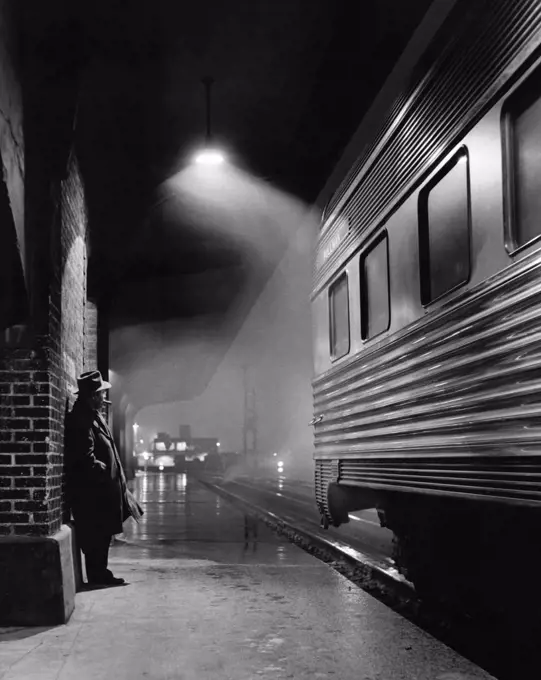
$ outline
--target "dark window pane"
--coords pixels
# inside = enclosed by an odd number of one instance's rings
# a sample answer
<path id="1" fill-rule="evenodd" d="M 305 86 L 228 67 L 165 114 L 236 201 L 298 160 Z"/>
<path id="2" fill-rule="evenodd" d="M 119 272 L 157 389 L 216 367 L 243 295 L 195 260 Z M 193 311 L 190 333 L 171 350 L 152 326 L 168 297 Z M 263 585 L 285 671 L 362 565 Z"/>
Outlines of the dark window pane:
<path id="1" fill-rule="evenodd" d="M 362 325 L 361 330 L 363 339 L 368 339 L 378 335 L 388 329 L 390 320 L 388 264 L 388 242 L 386 234 L 361 257 L 361 313 Z"/>
<path id="2" fill-rule="evenodd" d="M 343 274 L 330 289 L 329 296 L 330 306 L 331 355 L 335 360 L 348 353 L 350 344 L 349 325 L 349 316 L 348 287 L 347 276 Z"/>
<path id="3" fill-rule="evenodd" d="M 526 90 L 522 89 L 510 100 L 507 118 L 508 146 L 507 172 L 511 174 L 512 189 L 510 198 L 512 203 L 512 237 L 515 247 L 520 247 L 541 234 L 541 185 L 539 179 L 541 171 L 541 98 L 532 95 L 539 93 L 539 87 L 533 88 L 528 80 Z"/>
<path id="4" fill-rule="evenodd" d="M 469 274 L 469 206 L 468 163 L 466 154 L 460 152 L 426 188 L 421 191 L 419 202 L 419 218 L 422 300 L 425 305 L 468 280 Z"/>

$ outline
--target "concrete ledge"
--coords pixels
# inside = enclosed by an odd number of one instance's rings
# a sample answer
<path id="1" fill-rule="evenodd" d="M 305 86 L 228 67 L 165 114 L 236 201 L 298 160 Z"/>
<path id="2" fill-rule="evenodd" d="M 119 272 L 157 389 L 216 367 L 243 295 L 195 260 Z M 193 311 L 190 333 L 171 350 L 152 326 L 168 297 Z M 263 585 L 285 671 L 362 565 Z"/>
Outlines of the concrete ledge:
<path id="1" fill-rule="evenodd" d="M 75 524 L 72 520 L 66 523 L 71 532 L 71 545 L 73 569 L 74 573 L 75 589 L 76 592 L 80 592 L 83 588 L 84 584 L 83 571 L 83 562 L 81 552 L 78 545 L 77 538 L 77 532 Z"/>
<path id="2" fill-rule="evenodd" d="M 52 536 L 44 537 L 9 536 L 0 538 L 0 626 L 37 626 L 62 624 L 68 622 L 75 605 L 75 580 L 71 530 L 69 526 L 63 525 L 58 533 Z"/>

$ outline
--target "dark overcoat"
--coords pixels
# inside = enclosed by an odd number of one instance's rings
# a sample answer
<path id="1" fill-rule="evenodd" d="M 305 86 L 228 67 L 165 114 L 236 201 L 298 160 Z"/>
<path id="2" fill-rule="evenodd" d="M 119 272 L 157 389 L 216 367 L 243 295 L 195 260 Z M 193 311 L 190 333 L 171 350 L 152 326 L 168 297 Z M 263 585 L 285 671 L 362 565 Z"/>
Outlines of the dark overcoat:
<path id="1" fill-rule="evenodd" d="M 65 434 L 65 460 L 67 500 L 72 512 L 77 530 L 86 533 L 104 533 L 113 535 L 122 532 L 122 523 L 131 515 L 128 504 L 126 480 L 112 434 L 101 414 L 87 406 L 84 402 L 77 400 L 72 410 L 67 416 Z"/>

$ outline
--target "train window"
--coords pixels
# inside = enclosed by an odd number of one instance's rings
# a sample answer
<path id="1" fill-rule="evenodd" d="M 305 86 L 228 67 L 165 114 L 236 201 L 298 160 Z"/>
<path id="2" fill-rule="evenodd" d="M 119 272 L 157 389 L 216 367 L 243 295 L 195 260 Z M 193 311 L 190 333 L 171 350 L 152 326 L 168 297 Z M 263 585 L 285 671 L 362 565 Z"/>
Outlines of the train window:
<path id="1" fill-rule="evenodd" d="M 362 339 L 366 340 L 375 337 L 389 328 L 390 318 L 389 285 L 388 254 L 388 239 L 386 231 L 360 256 L 361 303 L 361 331 Z"/>
<path id="2" fill-rule="evenodd" d="M 330 344 L 331 358 L 335 360 L 340 358 L 348 353 L 350 348 L 349 306 L 348 291 L 348 283 L 347 274 L 344 273 L 329 289 L 330 329 Z"/>
<path id="3" fill-rule="evenodd" d="M 541 235 L 541 193 L 539 189 L 539 175 L 541 171 L 541 72 L 537 72 L 516 90 L 507 101 L 503 110 L 504 171 L 505 183 L 506 225 L 506 247 L 511 252 L 520 248 Z"/>
<path id="4" fill-rule="evenodd" d="M 468 156 L 465 149 L 461 149 L 421 191 L 419 195 L 419 247 L 421 274 L 421 298 L 423 304 L 428 304 L 468 281 L 470 269 L 470 202 Z"/>

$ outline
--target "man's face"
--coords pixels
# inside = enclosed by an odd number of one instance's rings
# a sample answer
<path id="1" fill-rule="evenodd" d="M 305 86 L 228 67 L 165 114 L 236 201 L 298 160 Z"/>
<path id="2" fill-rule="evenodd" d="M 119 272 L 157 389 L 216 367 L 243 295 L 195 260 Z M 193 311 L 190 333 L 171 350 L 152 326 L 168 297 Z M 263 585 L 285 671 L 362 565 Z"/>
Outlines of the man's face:
<path id="1" fill-rule="evenodd" d="M 105 391 L 104 390 L 93 393 L 89 398 L 92 408 L 96 410 L 100 410 L 103 405 L 105 397 Z"/>

